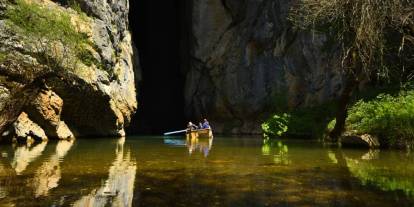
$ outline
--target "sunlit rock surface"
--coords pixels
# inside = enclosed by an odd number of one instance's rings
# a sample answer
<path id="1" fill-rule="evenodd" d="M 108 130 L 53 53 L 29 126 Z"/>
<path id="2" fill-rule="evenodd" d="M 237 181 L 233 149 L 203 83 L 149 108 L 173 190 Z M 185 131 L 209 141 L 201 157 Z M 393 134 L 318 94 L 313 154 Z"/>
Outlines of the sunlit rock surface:
<path id="1" fill-rule="evenodd" d="M 61 116 L 63 108 L 63 100 L 54 92 L 50 90 L 46 90 L 42 89 L 44 90 L 40 90 L 36 97 L 31 101 L 25 109 L 30 115 L 30 117 L 44 129 L 46 134 L 48 138 L 69 139 L 74 138 L 74 136 L 64 121 L 61 121 Z"/>
<path id="2" fill-rule="evenodd" d="M 17 139 L 25 139 L 23 140 L 34 138 L 40 140 L 47 140 L 47 137 L 43 129 L 38 125 L 31 120 L 29 118 L 27 114 L 23 112 L 20 115 L 13 125 L 13 130 L 15 135 Z"/>
<path id="3" fill-rule="evenodd" d="M 11 3 L 5 0 L 0 0 L 0 51 L 5 51 L 22 60 L 18 62 L 9 61 L 5 64 L 0 64 L 0 132 L 4 131 L 8 126 L 14 122 L 25 107 L 35 100 L 34 110 L 29 110 L 45 130 L 47 135 L 54 137 L 63 138 L 74 136 L 101 135 L 125 136 L 124 128 L 129 124 L 131 117 L 135 112 L 137 106 L 133 66 L 133 53 L 131 36 L 128 30 L 128 18 L 129 6 L 128 0 L 123 0 L 111 2 L 107 1 L 99 1 L 79 0 L 81 9 L 88 15 L 83 23 L 77 26 L 79 30 L 87 35 L 94 44 L 93 52 L 101 67 L 94 64 L 90 66 L 82 65 L 69 72 L 62 78 L 49 78 L 45 80 L 45 84 L 49 89 L 47 93 L 40 92 L 36 85 L 28 85 L 42 69 L 42 65 L 36 60 L 36 56 L 30 53 L 29 47 L 24 41 L 24 37 L 19 37 L 8 29 L 4 13 L 6 9 Z M 81 18 L 77 12 L 68 7 L 49 0 L 33 0 L 46 7 L 59 10 L 69 14 L 74 22 Z M 54 106 L 60 106 L 64 107 L 56 111 Z M 61 112 L 61 121 L 55 118 Z"/>
<path id="4" fill-rule="evenodd" d="M 207 116 L 213 124 L 216 132 L 239 133 L 260 133 L 260 123 L 273 110 L 317 105 L 335 99 L 338 95 L 342 87 L 342 77 L 339 70 L 331 70 L 338 67 L 338 59 L 335 53 L 328 50 L 326 37 L 315 34 L 300 33 L 293 31 L 287 20 L 287 15 L 292 1 L 285 0 L 279 1 L 265 0 L 261 1 L 241 0 L 193 0 L 191 4 L 191 28 L 190 68 L 187 73 L 185 93 L 188 116 L 200 118 Z"/>

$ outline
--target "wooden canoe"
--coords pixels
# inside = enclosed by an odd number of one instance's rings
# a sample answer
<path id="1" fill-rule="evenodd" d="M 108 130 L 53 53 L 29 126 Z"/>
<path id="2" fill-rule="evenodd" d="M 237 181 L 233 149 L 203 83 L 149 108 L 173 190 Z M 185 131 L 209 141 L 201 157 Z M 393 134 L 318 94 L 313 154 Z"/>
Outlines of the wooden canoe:
<path id="1" fill-rule="evenodd" d="M 213 133 L 211 129 L 198 129 L 200 130 L 195 130 L 187 131 L 186 136 L 188 138 L 211 138 L 213 137 Z"/>

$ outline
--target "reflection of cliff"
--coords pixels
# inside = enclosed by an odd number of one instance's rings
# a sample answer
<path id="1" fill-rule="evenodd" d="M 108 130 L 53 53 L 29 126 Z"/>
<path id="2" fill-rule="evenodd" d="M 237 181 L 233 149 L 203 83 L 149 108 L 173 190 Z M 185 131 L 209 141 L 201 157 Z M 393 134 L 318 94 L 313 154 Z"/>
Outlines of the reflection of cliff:
<path id="1" fill-rule="evenodd" d="M 30 185 L 32 185 L 36 197 L 48 195 L 49 190 L 58 187 L 59 180 L 61 179 L 61 172 L 60 163 L 67 153 L 71 148 L 74 142 L 72 139 L 67 141 L 61 141 L 57 144 L 55 153 L 49 157 L 49 159 L 41 165 L 35 173 L 35 175 Z"/>
<path id="2" fill-rule="evenodd" d="M 7 187 L 9 185 L 10 181 L 10 179 L 3 179 L 6 178 L 10 178 L 16 175 L 14 170 L 12 170 L 8 164 L 9 163 L 2 162 L 4 161 L 1 157 L 0 160 L 0 198 L 1 204 L 0 206 L 4 205 L 4 203 L 5 201 L 1 199 L 5 199 L 9 194 Z M 6 204 L 5 206 L 7 206 Z"/>
<path id="3" fill-rule="evenodd" d="M 109 170 L 109 174 L 108 178 L 102 186 L 98 189 L 93 190 L 89 195 L 83 197 L 72 206 L 79 207 L 86 207 L 111 206 L 132 206 L 133 193 L 136 171 L 136 162 L 132 159 L 129 151 L 124 154 L 124 149 L 125 137 L 119 140 L 116 150 L 116 158 Z"/>
<path id="4" fill-rule="evenodd" d="M 23 146 L 17 147 L 14 153 L 14 157 L 11 164 L 13 169 L 15 170 L 17 175 L 20 175 L 26 169 L 29 164 L 37 159 L 42 153 L 45 149 L 47 144 L 47 142 L 42 142 L 31 148 L 29 147 L 31 146 Z"/>

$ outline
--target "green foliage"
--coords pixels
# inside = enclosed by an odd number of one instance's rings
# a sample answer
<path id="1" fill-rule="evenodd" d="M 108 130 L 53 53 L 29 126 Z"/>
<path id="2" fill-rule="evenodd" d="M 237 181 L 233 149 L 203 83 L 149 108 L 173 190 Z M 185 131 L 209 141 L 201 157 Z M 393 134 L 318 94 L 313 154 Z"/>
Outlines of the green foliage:
<path id="1" fill-rule="evenodd" d="M 85 57 L 84 53 L 87 53 L 87 46 L 91 44 L 86 35 L 77 31 L 72 23 L 70 15 L 57 9 L 46 7 L 36 3 L 30 3 L 23 0 L 16 0 L 16 4 L 14 6 L 7 8 L 6 15 L 9 24 L 14 31 L 24 37 L 24 41 L 33 47 L 33 53 L 42 56 L 43 60 L 43 64 L 47 65 L 51 69 L 60 68 L 64 66 L 75 66 L 78 58 Z M 86 58 L 87 59 L 79 59 L 82 61 L 90 62 L 90 59 Z"/>
<path id="2" fill-rule="evenodd" d="M 274 115 L 262 124 L 262 129 L 266 137 L 290 135 L 292 136 L 315 137 L 321 137 L 325 131 L 328 121 L 331 120 L 334 115 L 335 110 L 335 106 L 332 104 L 323 104 L 323 105 L 315 107 L 302 108 L 290 111 L 289 113 L 278 113 Z"/>
<path id="3" fill-rule="evenodd" d="M 266 137 L 267 136 L 281 136 L 288 131 L 288 123 L 290 119 L 290 117 L 288 114 L 284 113 L 279 115 L 274 115 L 266 121 L 261 125 L 263 131 Z"/>
<path id="4" fill-rule="evenodd" d="M 87 17 L 87 14 L 84 12 L 83 11 L 79 3 L 75 0 L 69 0 L 68 3 L 69 7 L 71 8 L 78 13 L 81 18 L 85 21 Z"/>
<path id="5" fill-rule="evenodd" d="M 82 50 L 77 53 L 77 57 L 87 66 L 92 66 L 94 63 L 95 65 L 99 64 L 98 62 L 91 52 L 92 51 L 86 50 Z"/>
<path id="6" fill-rule="evenodd" d="M 7 58 L 7 54 L 3 52 L 0 52 L 0 63 L 4 62 Z"/>
<path id="7" fill-rule="evenodd" d="M 406 144 L 408 140 L 410 143 L 414 137 L 414 91 L 408 91 L 406 92 L 401 92 L 401 94 L 397 96 L 393 96 L 385 94 L 378 95 L 376 99 L 369 101 L 364 101 L 362 100 L 358 102 L 349 110 L 349 114 L 347 120 L 347 128 L 350 130 L 355 130 L 358 134 L 362 134 L 366 133 L 378 136 L 380 139 L 381 143 L 389 145 L 395 145 Z"/>
<path id="8" fill-rule="evenodd" d="M 328 124 L 327 127 L 328 132 L 329 131 L 332 131 L 334 128 L 336 124 L 336 119 L 331 120 Z"/>

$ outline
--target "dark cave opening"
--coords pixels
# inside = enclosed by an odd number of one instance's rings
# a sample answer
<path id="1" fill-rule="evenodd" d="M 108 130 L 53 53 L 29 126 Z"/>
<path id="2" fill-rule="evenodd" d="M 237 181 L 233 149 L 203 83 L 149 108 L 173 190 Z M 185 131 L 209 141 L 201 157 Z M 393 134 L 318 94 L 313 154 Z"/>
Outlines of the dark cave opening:
<path id="1" fill-rule="evenodd" d="M 161 1 L 147 0 L 132 0 L 130 3 L 130 28 L 132 32 L 133 40 L 138 50 L 140 64 L 142 72 L 142 80 L 137 84 L 138 102 L 138 110 L 128 130 L 129 134 L 159 134 L 171 130 L 180 129 L 185 127 L 184 102 L 185 62 L 184 58 L 186 41 L 186 20 L 187 8 L 186 1 L 178 0 Z"/>

